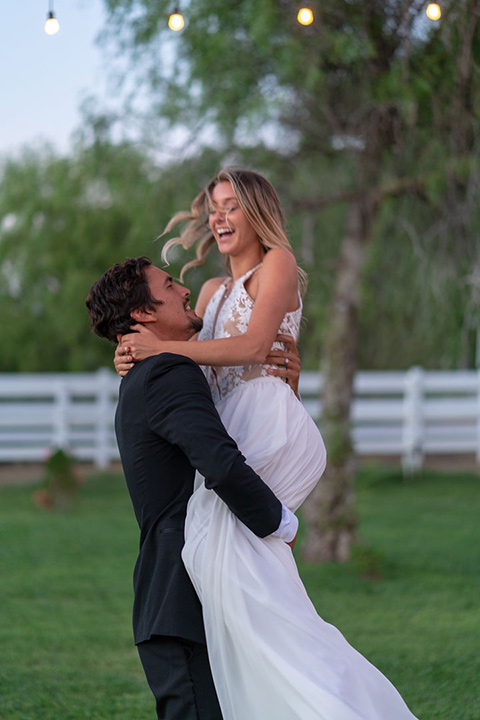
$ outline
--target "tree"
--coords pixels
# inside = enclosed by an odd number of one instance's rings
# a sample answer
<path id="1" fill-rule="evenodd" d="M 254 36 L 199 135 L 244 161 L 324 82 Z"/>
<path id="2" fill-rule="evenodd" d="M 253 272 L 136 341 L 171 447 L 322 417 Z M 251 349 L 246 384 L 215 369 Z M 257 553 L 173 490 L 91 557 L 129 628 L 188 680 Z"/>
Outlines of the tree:
<path id="1" fill-rule="evenodd" d="M 305 510 L 310 531 L 305 556 L 311 560 L 346 560 L 355 536 L 353 477 L 354 457 L 350 433 L 350 413 L 353 376 L 358 364 L 359 315 L 369 254 L 378 238 L 378 228 L 392 202 L 407 202 L 414 213 L 425 202 L 433 250 L 451 245 L 452 223 L 462 231 L 454 236 L 461 246 L 457 256 L 470 255 L 478 265 L 478 244 L 472 231 L 478 212 L 471 200 L 473 188 L 478 187 L 478 110 L 479 0 L 452 0 L 444 3 L 444 19 L 435 27 L 424 20 L 424 0 L 326 0 L 315 6 L 316 23 L 304 30 L 295 21 L 296 4 L 290 0 L 197 0 L 189 5 L 186 30 L 167 42 L 176 44 L 175 62 L 168 64 L 158 50 L 168 31 L 164 30 L 169 2 L 108 0 L 113 34 L 120 34 L 124 45 L 134 48 L 158 97 L 161 115 L 198 131 L 199 121 L 214 134 L 215 147 L 231 158 L 239 147 L 268 142 L 283 160 L 282 182 L 289 185 L 290 206 L 315 223 L 333 203 L 342 203 L 345 218 L 323 347 L 324 397 L 322 427 L 329 450 L 329 469 Z"/>
<path id="2" fill-rule="evenodd" d="M 411 246 L 411 237 L 418 238 L 425 260 L 418 264 L 453 285 L 470 263 L 471 291 L 470 323 L 478 310 L 479 250 L 475 232 L 478 228 L 478 124 L 479 0 L 452 0 L 445 2 L 443 20 L 435 26 L 423 19 L 424 0 L 325 0 L 315 6 L 316 22 L 306 30 L 295 23 L 297 4 L 290 0 L 198 0 L 188 5 L 186 29 L 174 37 L 165 27 L 170 2 L 142 0 L 105 0 L 110 14 L 110 33 L 123 49 L 132 48 L 148 87 L 154 91 L 155 117 L 187 128 L 198 150 L 207 139 L 215 148 L 214 159 L 261 158 L 302 230 L 300 253 L 308 262 L 318 252 L 311 239 L 317 231 L 328 237 L 328 219 L 335 218 L 337 256 L 334 270 L 325 281 L 331 290 L 330 310 L 320 310 L 326 326 L 321 348 L 324 358 L 324 410 L 322 426 L 330 456 L 329 470 L 305 510 L 309 528 L 306 556 L 311 560 L 346 560 L 356 528 L 353 483 L 354 456 L 350 434 L 350 412 L 353 376 L 359 361 L 360 309 L 370 294 L 365 282 L 375 265 L 371 257 L 377 254 L 377 267 L 389 267 L 391 234 L 383 232 L 400 209 L 408 211 L 410 224 L 392 237 Z M 55 247 L 47 267 L 56 267 L 53 258 L 74 241 L 67 233 L 79 224 L 95 238 L 104 221 L 104 237 L 121 237 L 121 247 L 132 255 L 139 235 L 154 237 L 163 223 L 144 224 L 163 186 L 151 182 L 143 193 L 145 173 L 158 177 L 152 163 L 125 146 L 126 162 L 112 160 L 112 151 L 98 140 L 98 136 L 86 155 L 103 185 L 115 197 L 114 212 L 103 213 L 83 201 L 92 178 L 85 186 L 78 177 L 79 167 L 60 160 L 48 164 L 47 176 L 30 166 L 15 196 L 16 175 L 12 168 L 4 187 L 11 199 L 1 214 L 11 218 L 4 227 L 2 269 L 8 280 L 12 339 L 23 309 L 38 313 L 28 336 L 51 317 L 53 330 L 45 340 L 45 347 L 56 346 L 59 287 L 66 287 L 60 273 L 45 272 L 43 256 L 37 253 L 39 268 L 31 260 L 23 267 L 15 252 L 28 235 L 31 250 Z M 52 199 L 52 177 L 79 202 L 64 217 Z M 38 180 L 44 185 L 25 210 L 26 224 L 17 223 L 23 199 L 21 187 Z M 178 171 L 202 186 L 209 173 L 191 158 Z M 74 286 L 80 254 L 78 247 L 59 267 L 69 269 Z M 95 275 L 107 265 L 98 242 L 92 250 L 99 260 Z M 23 293 L 40 285 L 44 295 L 23 301 Z M 174 210 L 185 206 L 184 196 L 174 190 Z M 71 362 L 76 368 L 86 356 L 81 346 Z M 310 295 L 307 299 L 307 315 L 319 312 Z M 41 270 L 43 279 L 37 286 L 35 272 Z M 74 297 L 85 290 L 81 279 Z M 22 347 L 28 347 L 28 337 L 21 337 Z M 63 345 L 54 356 L 68 352 Z M 178 178 L 173 167 L 169 178 Z"/>
<path id="3" fill-rule="evenodd" d="M 87 371 L 106 365 L 112 367 L 113 350 L 109 343 L 100 340 L 90 333 L 85 301 L 90 287 L 110 265 L 136 255 L 149 255 L 154 262 L 160 262 L 161 245 L 154 242 L 179 204 L 182 208 L 200 183 L 197 165 L 193 162 L 160 171 L 141 148 L 126 144 L 114 144 L 109 140 L 107 124 L 87 129 L 71 157 L 59 157 L 48 148 L 26 149 L 21 157 L 4 161 L 0 179 L 0 299 L 2 307 L 4 338 L 0 360 L 0 371 Z"/>

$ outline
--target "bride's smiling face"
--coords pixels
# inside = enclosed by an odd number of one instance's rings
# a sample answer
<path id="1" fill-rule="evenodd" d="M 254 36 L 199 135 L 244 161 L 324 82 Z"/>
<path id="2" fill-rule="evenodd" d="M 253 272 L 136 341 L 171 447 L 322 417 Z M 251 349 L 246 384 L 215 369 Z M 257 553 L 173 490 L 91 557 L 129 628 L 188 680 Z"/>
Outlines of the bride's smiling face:
<path id="1" fill-rule="evenodd" d="M 219 250 L 222 254 L 237 257 L 243 252 L 250 250 L 253 245 L 260 245 L 257 234 L 242 210 L 236 197 L 230 182 L 222 181 L 215 186 L 212 192 L 212 204 L 210 208 L 209 219 L 210 227 L 214 235 Z"/>

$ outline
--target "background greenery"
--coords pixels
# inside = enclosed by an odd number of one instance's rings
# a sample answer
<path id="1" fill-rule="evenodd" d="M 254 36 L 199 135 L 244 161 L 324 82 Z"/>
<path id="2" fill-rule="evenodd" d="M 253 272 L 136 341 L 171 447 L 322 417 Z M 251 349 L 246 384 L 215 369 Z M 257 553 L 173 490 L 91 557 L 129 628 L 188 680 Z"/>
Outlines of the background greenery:
<path id="1" fill-rule="evenodd" d="M 81 489 L 76 510 L 65 514 L 48 513 L 32 502 L 32 487 L 4 487 L 0 489 L 0 606 L 0 642 L 3 650 L 0 666 L 0 717 L 4 720 L 133 720 L 152 718 L 153 705 L 133 643 L 131 630 L 132 572 L 138 541 L 138 532 L 123 479 L 120 475 L 104 474 L 91 476 Z M 300 566 L 302 577 L 321 616 L 341 629 L 349 641 L 392 680 L 420 720 L 477 720 L 480 715 L 479 671 L 480 545 L 478 475 L 426 472 L 414 481 L 403 481 L 397 471 L 375 466 L 362 470 L 357 481 L 362 543 L 357 546 L 350 561 L 342 565 Z"/>
<path id="2" fill-rule="evenodd" d="M 130 89 L 123 113 L 115 118 L 105 108 L 108 98 L 92 98 L 83 105 L 83 120 L 69 155 L 60 158 L 48 147 L 27 148 L 22 155 L 0 159 L 0 302 L 4 332 L 0 371 L 92 370 L 111 362 L 111 348 L 89 334 L 84 300 L 91 285 L 108 266 L 127 257 L 145 253 L 159 263 L 161 244 L 154 241 L 173 212 L 187 208 L 202 185 L 222 166 L 233 162 L 260 170 L 277 186 L 288 216 L 289 232 L 299 262 L 310 275 L 301 348 L 304 368 L 317 368 L 324 353 L 327 325 L 337 321 L 329 308 L 353 205 L 361 205 L 363 215 L 373 214 L 360 242 L 365 252 L 351 336 L 359 331 L 355 362 L 361 368 L 405 368 L 417 363 L 430 368 L 474 367 L 480 317 L 479 175 L 480 0 L 442 0 L 443 18 L 438 24 L 427 22 L 421 0 L 328 0 L 315 4 L 316 21 L 308 29 L 297 24 L 294 0 L 196 0 L 185 7 L 186 28 L 175 35 L 165 25 L 172 4 L 166 0 L 104 0 L 108 18 L 102 43 L 110 49 L 109 64 Z M 205 278 L 221 270 L 220 258 L 212 258 L 205 268 L 193 271 L 186 279 L 195 295 Z M 138 130 L 135 140 L 118 140 L 130 119 Z M 177 256 L 172 268 L 176 274 L 184 260 Z"/>

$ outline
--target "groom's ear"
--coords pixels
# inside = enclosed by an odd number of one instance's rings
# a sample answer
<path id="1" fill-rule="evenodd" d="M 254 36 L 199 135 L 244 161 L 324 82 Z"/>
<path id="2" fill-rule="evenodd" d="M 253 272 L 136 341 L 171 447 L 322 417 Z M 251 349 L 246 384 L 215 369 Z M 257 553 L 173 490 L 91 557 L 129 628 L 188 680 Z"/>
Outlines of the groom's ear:
<path id="1" fill-rule="evenodd" d="M 151 322 L 155 322 L 157 319 L 154 309 L 144 308 L 140 308 L 132 311 L 130 314 L 133 320 L 140 323 Z"/>

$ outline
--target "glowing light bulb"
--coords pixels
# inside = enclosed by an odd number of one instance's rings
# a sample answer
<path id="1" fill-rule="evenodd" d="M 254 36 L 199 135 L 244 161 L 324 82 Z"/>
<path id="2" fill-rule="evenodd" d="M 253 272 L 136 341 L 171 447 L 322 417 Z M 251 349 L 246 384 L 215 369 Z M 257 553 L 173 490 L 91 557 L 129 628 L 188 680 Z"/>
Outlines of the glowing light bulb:
<path id="1" fill-rule="evenodd" d="M 60 28 L 60 24 L 54 14 L 50 11 L 47 16 L 47 19 L 45 23 L 45 32 L 49 35 L 56 35 Z"/>
<path id="2" fill-rule="evenodd" d="M 441 15 L 441 9 L 438 3 L 429 3 L 426 9 L 426 13 L 427 17 L 433 21 L 436 21 L 440 19 Z"/>
<path id="3" fill-rule="evenodd" d="M 170 16 L 168 21 L 168 25 L 171 30 L 175 31 L 179 31 L 184 27 L 185 23 L 184 19 L 181 13 L 176 9 Z"/>
<path id="4" fill-rule="evenodd" d="M 307 7 L 302 7 L 298 12 L 297 16 L 297 20 L 300 24 L 304 25 L 308 25 L 312 23 L 314 19 L 313 13 L 311 9 Z"/>

